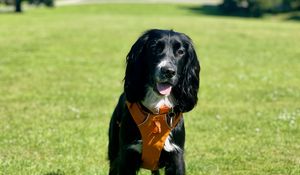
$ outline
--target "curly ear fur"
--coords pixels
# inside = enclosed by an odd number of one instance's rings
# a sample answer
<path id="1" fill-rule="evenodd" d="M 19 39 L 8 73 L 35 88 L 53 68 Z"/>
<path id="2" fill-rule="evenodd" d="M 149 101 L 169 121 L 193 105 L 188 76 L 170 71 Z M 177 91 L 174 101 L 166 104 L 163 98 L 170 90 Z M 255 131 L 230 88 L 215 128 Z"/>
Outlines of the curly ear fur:
<path id="1" fill-rule="evenodd" d="M 191 40 L 188 36 L 184 35 L 182 36 L 187 39 L 188 47 L 187 56 L 185 62 L 185 66 L 182 73 L 178 84 L 174 87 L 174 91 L 173 92 L 178 104 L 177 109 L 181 112 L 187 112 L 193 109 L 197 102 L 198 98 L 197 99 L 197 94 L 198 92 L 200 79 L 199 78 L 200 69 L 200 65 L 195 51 Z"/>
<path id="2" fill-rule="evenodd" d="M 146 44 L 149 37 L 146 31 L 134 44 L 129 52 L 127 56 L 127 64 L 125 76 L 124 81 L 125 79 L 124 88 L 126 98 L 130 103 L 141 101 L 145 94 L 145 89 L 146 79 L 142 77 L 147 74 L 145 74 L 145 70 L 142 68 L 145 68 L 145 61 L 143 58 L 143 52 L 145 44 Z"/>

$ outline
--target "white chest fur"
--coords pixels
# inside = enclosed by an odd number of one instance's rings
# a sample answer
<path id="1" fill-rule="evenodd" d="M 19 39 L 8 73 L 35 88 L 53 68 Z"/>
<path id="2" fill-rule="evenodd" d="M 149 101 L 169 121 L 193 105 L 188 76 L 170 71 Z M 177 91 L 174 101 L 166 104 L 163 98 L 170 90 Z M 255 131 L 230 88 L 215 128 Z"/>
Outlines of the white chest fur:
<path id="1" fill-rule="evenodd" d="M 175 102 L 174 99 L 171 94 L 167 96 L 158 95 L 156 92 L 154 92 L 153 88 L 149 87 L 148 86 L 146 95 L 143 101 L 142 102 L 143 105 L 153 113 L 155 114 L 159 112 L 159 108 L 164 105 L 169 107 L 170 108 L 174 107 L 175 106 Z"/>
<path id="2" fill-rule="evenodd" d="M 142 102 L 143 105 L 153 113 L 159 113 L 159 108 L 164 105 L 169 107 L 170 108 L 174 107 L 175 105 L 175 101 L 172 95 L 164 96 L 159 95 L 155 92 L 154 92 L 153 88 L 149 87 L 148 86 L 146 95 L 143 101 Z M 168 152 L 175 151 L 175 150 L 179 151 L 181 150 L 176 144 L 172 143 L 171 132 L 170 134 L 166 140 L 164 146 L 164 150 Z"/>

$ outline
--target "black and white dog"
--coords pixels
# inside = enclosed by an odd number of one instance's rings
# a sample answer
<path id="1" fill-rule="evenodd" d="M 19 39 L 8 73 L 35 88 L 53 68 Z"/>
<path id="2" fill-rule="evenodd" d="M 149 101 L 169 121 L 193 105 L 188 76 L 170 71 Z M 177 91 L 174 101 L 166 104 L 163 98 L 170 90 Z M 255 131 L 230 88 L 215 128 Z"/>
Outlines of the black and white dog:
<path id="1" fill-rule="evenodd" d="M 135 175 L 141 167 L 141 134 L 130 113 L 126 105 L 126 101 L 133 103 L 138 103 L 142 106 L 144 110 L 150 113 L 157 113 L 160 106 L 165 105 L 172 109 L 176 113 L 182 113 L 187 112 L 193 109 L 197 102 L 197 95 L 199 87 L 199 78 L 200 66 L 191 40 L 187 35 L 170 30 L 163 30 L 153 29 L 147 31 L 135 42 L 127 56 L 127 63 L 124 87 L 124 92 L 121 96 L 112 116 L 109 131 L 109 140 L 108 153 L 110 164 L 109 175 Z M 178 124 L 171 132 L 165 143 L 159 159 L 159 167 L 165 167 L 165 175 L 181 175 L 185 174 L 184 152 L 185 134 L 184 121 L 182 117 Z M 151 174 L 159 174 L 158 169 Z"/>

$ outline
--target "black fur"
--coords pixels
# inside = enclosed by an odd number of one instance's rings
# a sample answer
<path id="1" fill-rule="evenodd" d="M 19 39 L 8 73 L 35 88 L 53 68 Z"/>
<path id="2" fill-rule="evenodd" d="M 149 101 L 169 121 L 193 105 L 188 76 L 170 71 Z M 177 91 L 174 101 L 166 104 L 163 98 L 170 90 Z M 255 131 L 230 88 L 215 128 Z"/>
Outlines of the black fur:
<path id="1" fill-rule="evenodd" d="M 135 42 L 127 56 L 127 64 L 125 76 L 124 92 L 121 96 L 112 116 L 109 131 L 109 141 L 108 152 L 110 164 L 110 175 L 135 175 L 139 170 L 141 163 L 141 153 L 138 148 L 141 146 L 141 135 L 125 104 L 126 100 L 132 103 L 137 102 L 141 103 L 146 97 L 147 87 L 152 87 L 155 89 L 156 85 L 155 72 L 159 63 L 163 60 L 167 60 L 169 64 L 160 69 L 167 69 L 167 71 L 159 70 L 161 71 L 159 75 L 160 79 L 173 86 L 171 93 L 175 100 L 175 104 L 174 109 L 176 113 L 183 112 L 187 112 L 193 109 L 197 102 L 197 95 L 199 87 L 199 78 L 200 66 L 190 38 L 184 34 L 168 30 L 163 30 L 153 29 L 146 32 Z M 184 120 L 182 118 L 175 128 L 171 132 L 171 142 L 177 145 L 181 149 L 168 152 L 163 150 L 160 157 L 159 166 L 165 168 L 165 175 L 185 175 L 185 165 L 183 156 L 184 150 L 185 135 Z M 153 174 L 159 174 L 158 170 L 153 172 Z"/>

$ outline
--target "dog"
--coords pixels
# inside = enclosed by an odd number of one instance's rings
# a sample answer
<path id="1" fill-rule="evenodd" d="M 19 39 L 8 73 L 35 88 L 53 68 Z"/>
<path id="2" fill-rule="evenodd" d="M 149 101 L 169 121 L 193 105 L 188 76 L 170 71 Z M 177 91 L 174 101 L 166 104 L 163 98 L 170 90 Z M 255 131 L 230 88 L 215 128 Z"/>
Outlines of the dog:
<path id="1" fill-rule="evenodd" d="M 136 175 L 144 163 L 142 157 L 144 147 L 142 135 L 130 109 L 131 104 L 137 104 L 141 111 L 150 115 L 158 114 L 162 105 L 169 109 L 168 113 L 164 115 L 168 126 L 172 126 L 174 116 L 179 116 L 176 125 L 172 127 L 164 142 L 158 157 L 157 168 L 151 170 L 153 175 L 159 175 L 159 168 L 165 168 L 165 175 L 185 175 L 185 169 L 184 155 L 185 133 L 184 120 L 181 114 L 192 110 L 195 106 L 198 100 L 197 96 L 200 80 L 199 76 L 200 72 L 200 64 L 191 39 L 187 35 L 171 30 L 150 29 L 142 34 L 133 45 L 126 58 L 127 62 L 124 81 L 124 91 L 121 95 L 114 111 L 110 122 L 109 131 L 108 157 L 110 164 L 109 175 Z"/>

